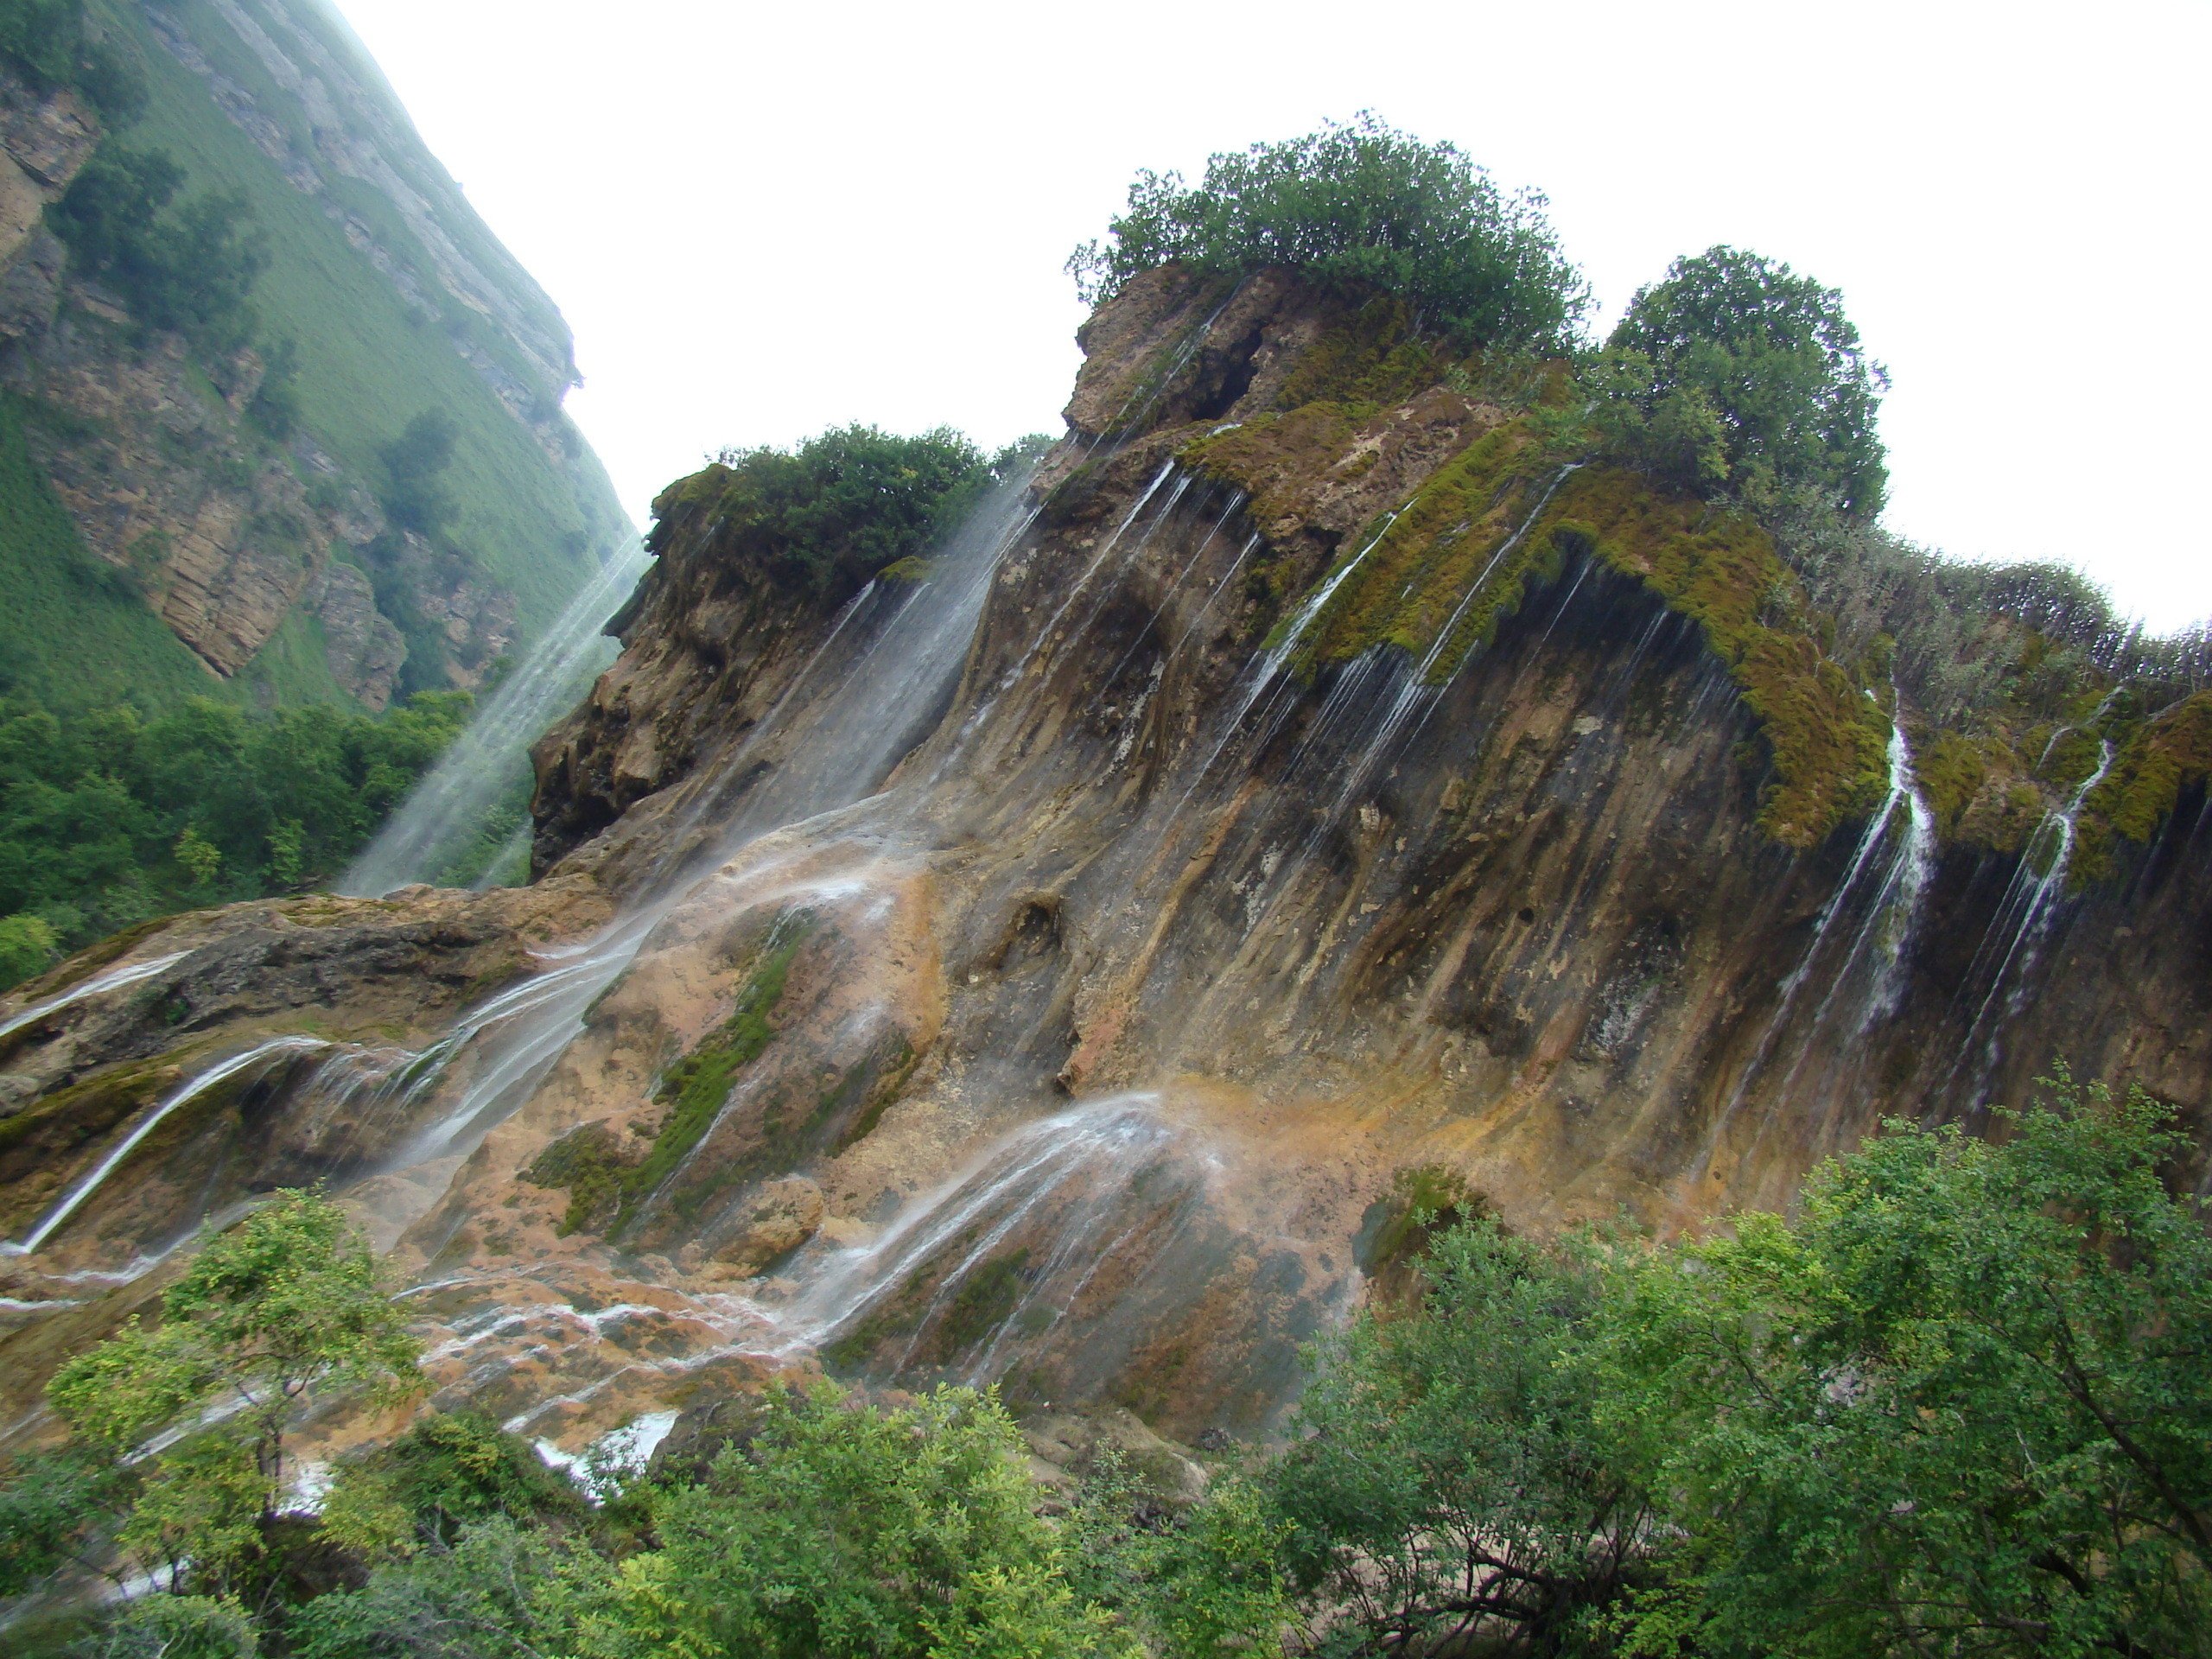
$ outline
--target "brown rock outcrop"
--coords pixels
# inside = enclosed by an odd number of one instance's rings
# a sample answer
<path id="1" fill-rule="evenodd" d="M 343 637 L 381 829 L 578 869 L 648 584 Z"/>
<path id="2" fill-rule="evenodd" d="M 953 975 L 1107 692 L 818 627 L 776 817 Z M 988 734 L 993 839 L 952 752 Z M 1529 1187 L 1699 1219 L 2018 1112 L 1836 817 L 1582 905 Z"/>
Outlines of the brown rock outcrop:
<path id="1" fill-rule="evenodd" d="M 1123 1406 L 1173 1434 L 1265 1430 L 1297 1385 L 1299 1346 L 1358 1303 L 1373 1224 L 1401 1170 L 1447 1165 L 1516 1229 L 1629 1212 L 1659 1228 L 1789 1198 L 1807 1166 L 1898 1112 L 1980 1125 L 2058 1058 L 2176 1101 L 2202 1146 L 2212 1096 L 2212 813 L 2196 781 L 2150 841 L 2117 845 L 2110 877 L 2046 892 L 2017 856 L 1933 839 L 1901 789 L 1800 849 L 1761 826 L 1772 742 L 1726 658 L 1648 567 L 1601 554 L 1592 522 L 1543 520 L 1543 555 L 1456 659 L 1337 615 L 1357 652 L 1296 650 L 1377 521 L 1471 475 L 1460 458 L 1517 449 L 1499 411 L 1379 328 L 1375 317 L 1269 276 L 1225 294 L 1166 272 L 1096 318 L 1071 437 L 1045 465 L 1042 499 L 995 502 L 915 587 L 824 615 L 719 554 L 712 524 L 671 512 L 616 665 L 537 753 L 541 893 L 610 894 L 615 918 L 477 1007 L 381 1144 L 411 1147 L 348 1191 L 410 1275 L 442 1389 L 573 1447 L 627 1417 L 809 1363 L 886 1382 L 994 1379 L 1022 1407 Z M 67 1031 L 34 1031 L 0 1058 L 29 1112 L 84 1126 L 69 1170 L 111 1145 L 133 1100 L 270 1031 L 302 979 L 257 957 L 232 981 L 194 968 L 163 996 L 222 983 L 170 1042 L 155 1014 L 112 1014 L 130 1039 L 73 1061 Z M 1457 617 L 1565 468 L 1543 456 L 1498 492 L 1450 494 L 1434 532 Z M 364 1097 L 281 1055 L 234 1109 L 283 1128 L 283 1169 L 334 1166 L 326 1118 Z M 173 1192 L 130 1164 L 111 1193 L 56 1235 L 54 1266 L 139 1249 Z M 413 893 L 378 913 L 459 929 L 480 901 Z M 1673 525 L 1681 504 L 1617 474 L 1623 518 Z M 348 1033 L 398 988 L 340 995 Z"/>

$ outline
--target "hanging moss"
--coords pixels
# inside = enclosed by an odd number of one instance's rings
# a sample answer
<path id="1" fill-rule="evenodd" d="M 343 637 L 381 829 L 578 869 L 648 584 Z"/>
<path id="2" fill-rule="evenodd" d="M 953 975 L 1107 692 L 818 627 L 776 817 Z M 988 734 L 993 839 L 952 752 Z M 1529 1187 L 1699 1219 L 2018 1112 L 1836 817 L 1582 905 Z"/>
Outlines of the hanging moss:
<path id="1" fill-rule="evenodd" d="M 1358 431 L 1355 413 L 1332 402 L 1315 402 L 1285 412 L 1261 415 L 1240 425 L 1202 435 L 1179 450 L 1178 460 L 1203 476 L 1240 490 L 1247 498 L 1247 513 L 1255 524 L 1279 535 L 1294 527 L 1308 509 L 1316 488 L 1329 482 Z"/>
<path id="2" fill-rule="evenodd" d="M 522 1175 L 523 1179 L 544 1188 L 569 1190 L 569 1204 L 556 1231 L 563 1237 L 588 1228 L 603 1227 L 619 1210 L 633 1164 L 622 1157 L 619 1139 L 605 1122 L 594 1122 L 579 1126 L 546 1148 Z"/>
<path id="3" fill-rule="evenodd" d="M 1278 397 L 1278 407 L 1286 410 L 1325 402 L 1363 416 L 1403 403 L 1446 378 L 1457 364 L 1414 333 L 1413 308 L 1400 296 L 1377 296 L 1326 331 L 1300 358 Z"/>
<path id="4" fill-rule="evenodd" d="M 1977 796 L 1990 772 L 1990 761 L 1982 744 L 1952 730 L 1942 730 L 1923 744 L 1914 757 L 1914 771 L 1939 836 L 1948 841 L 1955 836 L 1962 815 Z"/>
<path id="5" fill-rule="evenodd" d="M 2120 746 L 2105 779 L 2085 798 L 2079 823 L 2075 874 L 2079 880 L 2092 880 L 2107 871 L 2115 839 L 2122 838 L 2147 844 L 2177 807 L 2183 788 L 2212 777 L 2212 690 L 2198 692 L 2139 726 Z"/>

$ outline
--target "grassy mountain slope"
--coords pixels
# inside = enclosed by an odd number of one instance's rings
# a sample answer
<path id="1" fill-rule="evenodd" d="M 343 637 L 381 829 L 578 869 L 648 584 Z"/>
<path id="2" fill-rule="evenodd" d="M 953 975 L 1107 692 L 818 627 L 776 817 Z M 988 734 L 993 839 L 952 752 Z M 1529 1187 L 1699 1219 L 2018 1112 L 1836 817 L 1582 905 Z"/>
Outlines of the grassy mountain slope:
<path id="1" fill-rule="evenodd" d="M 519 381 L 529 368 L 499 331 L 439 290 L 430 260 L 389 201 L 369 184 L 321 167 L 322 195 L 303 194 L 214 99 L 210 85 L 161 41 L 143 8 L 103 1 L 98 13 L 130 41 L 147 74 L 149 105 L 123 141 L 168 152 L 187 171 L 187 191 L 235 190 L 244 194 L 268 239 L 270 259 L 253 293 L 264 338 L 296 341 L 302 423 L 350 474 L 375 478 L 378 449 L 425 408 L 443 410 L 459 430 L 448 483 L 462 510 L 453 536 L 485 579 L 516 594 L 524 635 L 548 621 L 581 578 L 588 559 L 626 528 L 603 472 L 581 441 L 557 463 L 461 353 L 473 346 Z M 298 154 L 313 151 L 308 110 L 272 79 L 230 23 L 207 0 L 190 0 L 162 14 L 224 79 L 245 90 L 257 112 L 278 124 Z M 444 316 L 408 304 L 396 283 L 348 240 L 346 219 L 360 226 Z M 473 213 L 439 201 L 441 220 L 470 251 L 493 243 Z M 563 386 L 532 386 L 550 416 Z M 545 305 L 565 355 L 566 329 Z"/>

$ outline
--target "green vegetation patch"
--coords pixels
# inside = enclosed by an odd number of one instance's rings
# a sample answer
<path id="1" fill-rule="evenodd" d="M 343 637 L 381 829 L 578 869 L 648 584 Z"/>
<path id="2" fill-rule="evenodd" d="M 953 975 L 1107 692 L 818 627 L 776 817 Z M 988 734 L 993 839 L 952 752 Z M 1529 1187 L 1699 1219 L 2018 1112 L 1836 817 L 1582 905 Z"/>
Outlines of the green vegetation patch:
<path id="1" fill-rule="evenodd" d="M 1022 440 L 989 457 L 950 427 L 907 438 L 857 424 L 822 433 L 789 451 L 766 448 L 728 452 L 709 466 L 672 484 L 655 499 L 647 547 L 657 555 L 694 530 L 705 537 L 709 556 L 756 574 L 780 592 L 826 608 L 843 603 L 872 578 L 915 582 L 927 575 L 925 556 L 951 532 L 988 489 L 1023 473 L 1044 445 L 1041 439 Z"/>
<path id="2" fill-rule="evenodd" d="M 541 1187 L 569 1190 L 569 1204 L 556 1230 L 563 1237 L 588 1228 L 602 1227 L 620 1211 L 627 1178 L 636 1170 L 635 1161 L 624 1159 L 619 1138 L 603 1121 L 582 1124 L 550 1144 L 523 1173 L 522 1179 Z"/>
<path id="3" fill-rule="evenodd" d="M 812 929 L 812 919 L 803 915 L 779 926 L 779 936 L 768 944 L 738 995 L 729 1018 L 667 1071 L 655 1094 L 668 1111 L 645 1160 L 627 1182 L 624 1212 L 614 1230 L 619 1231 L 639 1204 L 672 1174 L 712 1127 L 729 1099 L 738 1072 L 763 1052 L 777 1034 L 770 1019 L 782 997 L 791 963 Z"/>
<path id="4" fill-rule="evenodd" d="M 1827 655 L 1796 600 L 1796 583 L 1766 532 L 1751 521 L 1618 467 L 1592 463 L 1568 473 L 1541 416 L 1496 426 L 1436 471 L 1405 509 L 1351 539 L 1325 583 L 1343 577 L 1295 645 L 1300 665 L 1347 661 L 1382 645 L 1398 648 L 1422 665 L 1432 685 L 1447 683 L 1536 588 L 1558 578 L 1568 556 L 1581 554 L 1645 584 L 1673 610 L 1699 623 L 1707 645 L 1726 664 L 1772 748 L 1774 775 L 1758 819 L 1764 832 L 1791 848 L 1809 848 L 1878 798 L 1886 779 L 1887 719 L 1852 673 Z M 1355 425 L 1340 405 L 1321 404 L 1194 442 L 1182 452 L 1191 465 L 1255 491 L 1256 517 L 1269 511 L 1265 492 L 1280 478 L 1320 470 L 1315 454 L 1349 439 Z M 1268 643 L 1282 645 L 1286 618 Z"/>
<path id="5" fill-rule="evenodd" d="M 1842 664 L 1826 655 L 1811 625 L 1798 619 L 1795 581 L 1764 531 L 1742 515 L 1718 513 L 1694 497 L 1666 495 L 1632 473 L 1595 465 L 1575 473 L 1561 487 L 1553 504 L 1554 533 L 1579 539 L 1614 570 L 1636 576 L 1662 598 L 1670 609 L 1699 623 L 1707 647 L 1726 664 L 1772 749 L 1774 777 L 1762 802 L 1759 827 L 1777 842 L 1800 849 L 1817 845 L 1840 822 L 1870 807 L 1885 788 L 1890 721 Z"/>
<path id="6" fill-rule="evenodd" d="M 777 1033 L 771 1019 L 782 996 L 791 962 L 812 930 L 812 919 L 802 912 L 780 922 L 738 994 L 730 1016 L 665 1072 L 654 1095 L 665 1111 L 651 1144 L 641 1156 L 631 1156 L 613 1130 L 601 1122 L 582 1125 L 547 1147 L 523 1176 L 538 1186 L 568 1189 L 571 1198 L 557 1230 L 564 1235 L 588 1228 L 602 1229 L 609 1239 L 619 1237 L 709 1132 L 728 1103 L 740 1072 L 766 1049 Z M 739 1177 L 718 1171 L 717 1186 Z"/>
<path id="7" fill-rule="evenodd" d="M 2197 692 L 2139 725 L 2120 745 L 2108 774 L 2085 799 L 2079 823 L 2075 873 L 2082 880 L 2093 880 L 2108 868 L 2113 839 L 2120 837 L 2147 844 L 2174 810 L 2183 788 L 2212 777 L 2212 690 Z"/>
<path id="8" fill-rule="evenodd" d="M 44 924 L 64 950 L 178 909 L 290 891 L 340 868 L 461 728 L 472 703 L 466 693 L 426 693 L 377 717 L 319 702 L 253 716 L 227 701 L 186 696 L 149 720 L 128 702 L 57 715 L 22 686 L 0 696 L 0 917 L 29 916 Z"/>
<path id="9" fill-rule="evenodd" d="M 1507 194 L 1452 144 L 1424 143 L 1364 112 L 1351 124 L 1331 123 L 1304 137 L 1211 156 L 1201 183 L 1188 186 L 1178 174 L 1141 173 L 1130 188 L 1127 210 L 1109 221 L 1108 238 L 1077 248 L 1068 265 L 1087 304 L 1104 302 L 1138 272 L 1173 264 L 1213 276 L 1242 276 L 1271 267 L 1291 267 L 1319 285 L 1362 296 L 1381 291 L 1428 311 L 1441 329 L 1477 346 L 1552 346 L 1567 340 L 1589 302 L 1586 283 L 1560 249 L 1539 193 Z"/>

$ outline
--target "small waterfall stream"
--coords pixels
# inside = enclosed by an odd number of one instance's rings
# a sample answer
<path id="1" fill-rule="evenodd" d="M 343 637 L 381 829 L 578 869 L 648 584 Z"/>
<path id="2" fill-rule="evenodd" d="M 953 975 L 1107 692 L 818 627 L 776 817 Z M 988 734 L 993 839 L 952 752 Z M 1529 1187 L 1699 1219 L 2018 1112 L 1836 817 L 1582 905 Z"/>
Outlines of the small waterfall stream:
<path id="1" fill-rule="evenodd" d="M 1786 1041 L 1792 1057 L 1776 1092 L 1776 1108 L 1759 1126 L 1758 1137 L 1782 1109 L 1822 1033 L 1839 1014 L 1848 1012 L 1853 1033 L 1862 1033 L 1894 1009 L 1905 956 L 1933 865 L 1934 818 L 1912 778 L 1910 750 L 1900 726 L 1893 723 L 1887 750 L 1888 783 L 1884 802 L 1869 820 L 1840 880 L 1816 918 L 1811 938 L 1780 989 L 1751 1055 L 1715 1117 L 1695 1167 L 1708 1171 L 1743 1103 Z M 1792 1020 L 1802 996 L 1815 983 L 1824 988 L 1808 1019 Z M 1871 880 L 1873 889 L 1847 938 L 1839 931 Z M 1902 831 L 1892 834 L 1902 811 Z M 1833 942 L 1843 938 L 1840 956 Z"/>
<path id="2" fill-rule="evenodd" d="M 311 1052 L 332 1046 L 322 1039 L 301 1036 L 276 1037 L 217 1064 L 174 1090 L 149 1111 L 95 1166 L 70 1186 L 20 1242 L 0 1242 L 0 1255 L 24 1255 L 36 1252 L 99 1188 L 149 1135 L 177 1110 L 228 1080 L 283 1054 Z"/>
<path id="3" fill-rule="evenodd" d="M 2110 739 L 2101 736 L 2099 762 L 2061 807 L 2047 815 L 2023 849 L 2012 880 L 1961 984 L 1962 991 L 1986 978 L 1986 988 L 1970 1021 L 1946 1082 L 1955 1081 L 1962 1067 L 1974 1065 L 1973 1086 L 1978 1090 L 1999 1061 L 2004 1029 L 2021 1008 L 2045 938 L 2065 888 L 2077 842 L 2079 814 L 2088 798 L 2109 773 L 2117 753 Z M 2035 870 L 2035 854 L 2048 847 L 2050 858 L 2039 874 Z M 2117 690 L 2100 705 L 2098 717 L 2108 708 Z"/>
<path id="4" fill-rule="evenodd" d="M 175 952 L 135 963 L 127 963 L 86 979 L 66 992 L 26 1008 L 0 1023 L 0 1039 L 78 1003 L 150 979 L 182 958 L 186 952 Z"/>
<path id="5" fill-rule="evenodd" d="M 575 702 L 591 677 L 612 659 L 613 646 L 601 632 L 650 563 L 641 542 L 626 542 L 577 594 L 488 699 L 436 765 L 423 778 L 335 885 L 338 892 L 376 898 L 403 886 L 446 878 L 474 847 L 505 798 L 527 791 L 527 747 Z M 527 819 L 486 867 L 486 875 L 506 862 L 519 836 L 526 847 Z"/>

